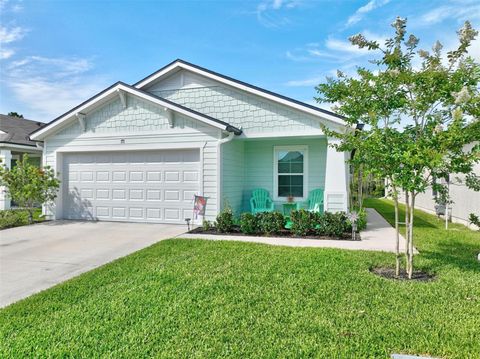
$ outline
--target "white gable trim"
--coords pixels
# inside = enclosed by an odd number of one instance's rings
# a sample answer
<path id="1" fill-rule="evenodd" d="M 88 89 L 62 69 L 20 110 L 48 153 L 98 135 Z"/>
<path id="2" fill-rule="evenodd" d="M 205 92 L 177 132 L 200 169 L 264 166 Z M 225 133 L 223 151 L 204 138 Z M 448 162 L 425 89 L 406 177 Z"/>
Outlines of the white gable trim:
<path id="1" fill-rule="evenodd" d="M 197 67 L 183 62 L 183 61 L 178 60 L 135 84 L 134 87 L 140 89 L 148 85 L 169 73 L 180 69 L 184 69 L 227 85 L 241 90 L 267 99 L 313 115 L 320 119 L 327 120 L 339 125 L 347 126 L 343 120 L 336 116 L 316 110 L 305 105 L 302 105 L 286 98 L 267 92 L 262 91 L 243 84 L 201 69 Z"/>
<path id="2" fill-rule="evenodd" d="M 202 122 L 209 125 L 225 131 L 229 131 L 229 125 L 220 123 L 211 119 L 208 117 L 192 111 L 164 100 L 122 83 L 118 83 L 103 92 L 70 111 L 53 121 L 48 125 L 30 135 L 31 140 L 41 140 L 54 132 L 61 126 L 74 121 L 85 116 L 85 113 L 91 112 L 92 110 L 105 103 L 105 101 L 117 96 L 123 92 L 133 95 L 163 107 L 167 109 L 184 115 Z"/>

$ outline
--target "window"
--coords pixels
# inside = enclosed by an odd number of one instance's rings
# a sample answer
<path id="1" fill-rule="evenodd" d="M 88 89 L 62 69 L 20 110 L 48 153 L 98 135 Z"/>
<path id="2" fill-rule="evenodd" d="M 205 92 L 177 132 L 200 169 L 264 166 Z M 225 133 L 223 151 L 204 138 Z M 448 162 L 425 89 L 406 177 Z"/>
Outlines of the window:
<path id="1" fill-rule="evenodd" d="M 285 199 L 289 196 L 292 196 L 296 198 L 305 198 L 306 189 L 307 155 L 307 148 L 298 146 L 292 147 L 286 147 L 280 146 L 275 148 L 274 154 L 275 168 L 274 174 L 275 194 L 276 199 Z"/>

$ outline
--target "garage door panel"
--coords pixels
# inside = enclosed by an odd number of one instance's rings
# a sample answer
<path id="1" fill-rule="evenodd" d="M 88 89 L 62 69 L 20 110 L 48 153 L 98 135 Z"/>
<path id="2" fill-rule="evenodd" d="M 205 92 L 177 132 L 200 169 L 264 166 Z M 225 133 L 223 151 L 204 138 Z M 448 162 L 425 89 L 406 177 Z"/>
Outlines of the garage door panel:
<path id="1" fill-rule="evenodd" d="M 200 159 L 199 150 L 148 151 L 126 153 L 121 152 L 115 153 L 87 154 L 77 153 L 64 155 L 64 172 L 65 180 L 64 218 L 165 223 L 184 223 L 184 219 L 192 216 L 193 198 L 195 194 L 199 193 L 200 175 Z"/>

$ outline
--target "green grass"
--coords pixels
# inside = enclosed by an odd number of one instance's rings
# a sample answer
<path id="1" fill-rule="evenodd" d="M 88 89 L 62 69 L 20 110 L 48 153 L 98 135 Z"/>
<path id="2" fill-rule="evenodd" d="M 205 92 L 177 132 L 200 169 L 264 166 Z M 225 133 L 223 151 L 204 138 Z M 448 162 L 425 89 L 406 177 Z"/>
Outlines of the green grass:
<path id="1" fill-rule="evenodd" d="M 416 258 L 417 267 L 437 273 L 438 280 L 427 283 L 391 281 L 370 274 L 369 267 L 394 264 L 394 256 L 388 253 L 280 247 L 244 243 L 191 240 L 171 240 L 162 242 L 12 305 L 0 311 L 0 357 L 16 358 L 28 356 L 115 357 L 264 357 L 387 358 L 393 352 L 424 354 L 452 358 L 474 358 L 480 353 L 480 266 L 473 257 L 480 251 L 480 235 L 456 224 L 446 233 L 434 217 L 418 213 L 415 234 L 417 238 L 416 246 L 423 253 Z M 367 202 L 389 217 L 393 214 L 390 202 L 376 200 Z"/>

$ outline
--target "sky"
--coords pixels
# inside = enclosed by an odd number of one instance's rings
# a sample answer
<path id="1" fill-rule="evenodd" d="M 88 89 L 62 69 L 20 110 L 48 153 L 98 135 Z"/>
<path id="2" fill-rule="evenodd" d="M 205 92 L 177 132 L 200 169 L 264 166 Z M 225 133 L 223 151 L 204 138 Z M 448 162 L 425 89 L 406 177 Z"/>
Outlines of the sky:
<path id="1" fill-rule="evenodd" d="M 325 81 L 327 76 L 334 76 L 337 69 L 353 75 L 357 66 L 365 66 L 373 56 L 348 44 L 348 37 L 360 32 L 370 39 L 383 41 L 393 34 L 391 24 L 397 15 L 408 19 L 408 30 L 420 38 L 420 48 L 429 49 L 437 39 L 449 50 L 457 45 L 456 32 L 466 20 L 470 20 L 476 29 L 480 30 L 480 0 L 403 0 L 319 1 L 297 0 L 205 1 L 138 1 L 128 0 L 106 1 L 54 1 L 0 0 L 0 113 L 17 112 L 32 120 L 48 122 L 117 81 L 134 83 L 172 61 L 179 58 L 223 74 L 314 105 L 315 86 Z M 480 39 L 476 39 L 469 54 L 480 61 Z M 319 106 L 329 108 L 328 103 Z"/>

